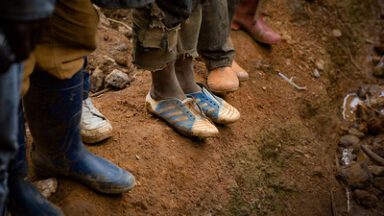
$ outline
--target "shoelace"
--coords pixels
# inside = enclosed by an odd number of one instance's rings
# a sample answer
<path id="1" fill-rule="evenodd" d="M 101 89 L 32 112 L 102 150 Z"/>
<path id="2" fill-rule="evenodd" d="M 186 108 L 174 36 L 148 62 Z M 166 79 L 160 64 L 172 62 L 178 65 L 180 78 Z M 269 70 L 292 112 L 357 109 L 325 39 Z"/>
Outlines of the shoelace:
<path id="1" fill-rule="evenodd" d="M 201 108 L 197 103 L 193 97 L 189 96 L 187 96 L 187 100 L 186 98 L 183 102 L 183 104 L 187 106 L 192 113 L 203 118 L 213 124 L 213 122 L 208 118 L 207 117 Z"/>

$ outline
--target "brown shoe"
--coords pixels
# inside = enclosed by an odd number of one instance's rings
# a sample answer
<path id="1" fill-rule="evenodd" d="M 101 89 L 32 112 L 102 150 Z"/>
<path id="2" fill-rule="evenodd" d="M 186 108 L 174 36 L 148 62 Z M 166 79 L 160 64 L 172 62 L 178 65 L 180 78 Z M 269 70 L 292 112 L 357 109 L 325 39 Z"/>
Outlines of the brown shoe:
<path id="1" fill-rule="evenodd" d="M 240 82 L 245 81 L 249 79 L 249 75 L 242 67 L 238 65 L 236 61 L 233 61 L 231 67 L 233 71 L 234 71 L 238 78 Z"/>
<path id="2" fill-rule="evenodd" d="M 229 67 L 221 67 L 210 71 L 207 80 L 207 84 L 210 89 L 215 93 L 223 93 L 235 91 L 239 89 L 239 80 L 237 76 L 233 70 Z"/>

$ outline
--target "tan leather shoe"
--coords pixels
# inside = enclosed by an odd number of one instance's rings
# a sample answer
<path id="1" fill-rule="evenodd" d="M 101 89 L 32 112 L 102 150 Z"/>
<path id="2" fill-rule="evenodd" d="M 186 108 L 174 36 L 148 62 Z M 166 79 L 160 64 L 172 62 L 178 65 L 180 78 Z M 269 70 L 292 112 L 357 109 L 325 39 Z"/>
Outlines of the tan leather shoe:
<path id="1" fill-rule="evenodd" d="M 238 65 L 236 61 L 233 61 L 232 64 L 231 69 L 232 67 L 232 69 L 236 74 L 240 82 L 241 81 L 245 81 L 249 79 L 249 75 L 242 67 Z"/>
<path id="2" fill-rule="evenodd" d="M 221 67 L 210 71 L 207 80 L 207 84 L 211 91 L 215 93 L 223 93 L 235 91 L 239 89 L 239 80 L 237 76 L 231 68 L 232 67 Z"/>

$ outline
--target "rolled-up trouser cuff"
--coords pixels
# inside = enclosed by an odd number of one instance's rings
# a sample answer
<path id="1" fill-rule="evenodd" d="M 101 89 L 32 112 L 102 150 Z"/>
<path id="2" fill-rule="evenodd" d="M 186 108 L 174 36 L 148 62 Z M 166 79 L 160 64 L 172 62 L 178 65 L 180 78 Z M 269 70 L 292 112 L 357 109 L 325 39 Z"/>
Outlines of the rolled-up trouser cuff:
<path id="1" fill-rule="evenodd" d="M 198 57 L 197 49 L 196 51 L 198 34 L 200 29 L 201 17 L 201 4 L 196 4 L 188 21 L 183 22 L 179 26 L 170 29 L 165 26 L 162 21 L 163 12 L 158 8 L 156 4 L 151 5 L 143 8 L 133 10 L 133 21 L 134 25 L 133 29 L 134 35 L 134 44 L 133 61 L 136 66 L 140 68 L 152 71 L 161 70 L 181 56 Z"/>
<path id="2" fill-rule="evenodd" d="M 229 58 L 231 59 L 214 60 L 208 60 L 204 59 L 205 64 L 208 71 L 215 70 L 213 69 L 224 67 L 231 67 L 233 60 L 233 58 Z"/>

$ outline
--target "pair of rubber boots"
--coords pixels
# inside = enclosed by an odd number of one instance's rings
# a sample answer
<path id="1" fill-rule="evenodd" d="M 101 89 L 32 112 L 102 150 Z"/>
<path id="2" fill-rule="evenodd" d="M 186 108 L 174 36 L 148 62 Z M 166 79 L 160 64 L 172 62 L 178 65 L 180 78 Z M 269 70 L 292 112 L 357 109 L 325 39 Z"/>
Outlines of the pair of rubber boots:
<path id="1" fill-rule="evenodd" d="M 45 177 L 65 176 L 81 182 L 99 192 L 109 194 L 118 194 L 129 190 L 135 186 L 135 179 L 132 174 L 101 158 L 89 152 L 84 146 L 81 140 L 79 125 L 81 116 L 82 101 L 83 77 L 81 73 L 75 74 L 71 79 L 59 80 L 43 72 L 34 72 L 31 78 L 31 86 L 29 92 L 24 98 L 24 109 L 34 141 L 31 154 L 32 161 L 37 175 Z M 42 196 L 31 184 L 24 180 L 27 174 L 27 163 L 25 155 L 25 147 L 23 114 L 21 112 L 20 117 L 19 140 L 19 151 L 9 170 L 9 179 L 8 183 L 9 193 L 9 200 L 8 211 L 13 215 L 64 215 L 61 211 Z"/>

